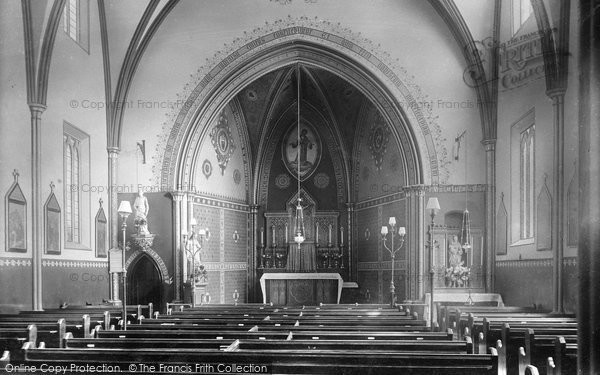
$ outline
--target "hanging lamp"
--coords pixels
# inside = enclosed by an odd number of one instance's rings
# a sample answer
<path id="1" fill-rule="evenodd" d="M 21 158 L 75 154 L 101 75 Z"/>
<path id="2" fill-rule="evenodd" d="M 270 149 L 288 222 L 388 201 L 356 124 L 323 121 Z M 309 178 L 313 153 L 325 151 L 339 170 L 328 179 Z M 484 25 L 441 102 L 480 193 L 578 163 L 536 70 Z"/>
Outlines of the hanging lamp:
<path id="1" fill-rule="evenodd" d="M 462 247 L 465 251 L 472 248 L 471 239 L 471 230 L 470 215 L 468 209 L 468 183 L 467 179 L 468 169 L 467 144 L 466 137 L 466 129 L 463 135 L 464 135 L 465 149 L 465 209 L 463 213 L 462 223 L 461 228 L 461 235 L 460 242 Z"/>
<path id="2" fill-rule="evenodd" d="M 301 193 L 300 180 L 301 153 L 300 124 L 300 71 L 299 62 L 296 67 L 297 89 L 297 165 L 297 201 L 295 214 L 294 241 L 298 244 L 298 248 L 305 240 L 305 231 L 303 213 Z"/>

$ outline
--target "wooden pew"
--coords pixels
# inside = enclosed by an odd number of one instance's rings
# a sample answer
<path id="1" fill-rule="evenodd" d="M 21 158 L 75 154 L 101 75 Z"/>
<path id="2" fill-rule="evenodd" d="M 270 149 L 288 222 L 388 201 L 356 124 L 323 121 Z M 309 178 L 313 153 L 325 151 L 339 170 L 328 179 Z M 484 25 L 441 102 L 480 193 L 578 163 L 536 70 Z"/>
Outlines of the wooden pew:
<path id="1" fill-rule="evenodd" d="M 37 339 L 36 344 L 43 342 L 47 347 L 62 348 L 64 337 L 67 331 L 67 326 L 64 319 L 59 319 L 56 323 L 38 322 L 34 324 L 37 334 Z M 26 322 L 0 322 L 0 333 L 8 329 L 27 329 L 31 325 Z"/>
<path id="2" fill-rule="evenodd" d="M 76 317 L 68 316 L 64 317 L 60 315 L 48 314 L 34 315 L 4 315 L 0 316 L 0 324 L 8 325 L 12 323 L 16 325 L 31 324 L 45 324 L 43 323 L 54 324 L 63 318 L 66 327 L 65 330 L 79 337 L 91 337 L 92 333 L 90 316 L 86 314 L 86 315 Z"/>
<path id="3" fill-rule="evenodd" d="M 565 337 L 559 336 L 555 338 L 555 353 L 553 359 L 554 364 L 553 375 L 564 375 L 577 374 L 577 343 L 568 343 Z M 551 369 L 551 366 L 547 367 Z"/>
<path id="4" fill-rule="evenodd" d="M 224 350 L 204 349 L 132 349 L 128 350 L 112 349 L 97 349 L 93 348 L 61 350 L 55 349 L 40 349 L 25 347 L 22 351 L 22 357 L 14 361 L 29 364 L 63 365 L 70 369 L 74 366 L 97 365 L 110 366 L 113 373 L 129 369 L 132 363 L 131 359 L 135 357 L 135 367 L 141 364 L 157 366 L 150 372 L 161 374 L 174 373 L 173 369 L 164 365 L 193 366 L 197 363 L 216 367 L 222 364 L 244 366 L 265 366 L 266 371 L 282 374 L 390 374 L 409 373 L 414 375 L 421 374 L 435 374 L 472 375 L 497 374 L 497 356 L 493 355 L 452 354 L 446 353 L 382 352 L 369 353 L 364 351 L 316 350 L 268 350 L 262 351 L 241 349 L 233 347 Z"/>
<path id="5" fill-rule="evenodd" d="M 27 342 L 32 342 L 34 346 L 37 345 L 37 330 L 35 325 L 31 324 L 24 328 L 20 327 L 0 328 L 0 351 L 2 352 L 7 351 L 11 352 L 15 351 L 19 349 Z"/>
<path id="6" fill-rule="evenodd" d="M 556 352 L 556 340 L 557 336 L 553 335 L 544 335 L 538 334 L 532 329 L 528 329 L 525 335 L 525 346 L 519 348 L 519 373 L 522 374 L 528 365 L 532 365 L 536 367 L 541 375 L 548 373 L 547 367 L 548 363 L 547 359 L 554 356 Z M 562 336 L 564 339 L 566 344 L 577 344 L 577 334 L 567 335 Z"/>
<path id="7" fill-rule="evenodd" d="M 306 349 L 311 350 L 320 350 L 325 349 L 340 350 L 389 351 L 397 352 L 402 351 L 450 353 L 472 353 L 472 343 L 468 340 L 462 342 L 446 340 L 347 340 L 293 340 L 238 340 L 237 349 L 256 350 L 271 350 L 275 349 L 296 350 Z M 88 339 L 71 338 L 66 341 L 66 348 L 119 348 L 123 349 L 142 348 L 166 348 L 170 349 L 177 348 L 218 349 L 225 345 L 231 345 L 235 340 L 221 340 L 167 339 L 159 339 L 150 337 L 145 339 L 135 338 L 128 338 L 108 339 L 104 338 Z"/>

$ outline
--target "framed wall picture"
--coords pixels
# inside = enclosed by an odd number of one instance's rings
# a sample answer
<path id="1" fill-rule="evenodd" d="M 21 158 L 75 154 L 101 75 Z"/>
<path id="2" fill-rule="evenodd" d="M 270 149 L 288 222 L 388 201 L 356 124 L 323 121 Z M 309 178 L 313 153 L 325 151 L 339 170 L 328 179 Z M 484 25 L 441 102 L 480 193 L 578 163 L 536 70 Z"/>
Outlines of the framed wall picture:
<path id="1" fill-rule="evenodd" d="M 51 182 L 51 193 L 45 204 L 44 209 L 45 237 L 45 254 L 61 254 L 61 210 L 55 195 L 54 192 L 54 184 Z"/>
<path id="2" fill-rule="evenodd" d="M 5 197 L 6 209 L 6 251 L 13 252 L 27 252 L 27 202 L 18 182 L 19 173 L 15 169 L 13 173 L 14 181 Z"/>
<path id="3" fill-rule="evenodd" d="M 99 200 L 100 207 L 95 218 L 96 250 L 96 257 L 101 258 L 107 258 L 107 219 L 102 206 L 102 199 Z"/>

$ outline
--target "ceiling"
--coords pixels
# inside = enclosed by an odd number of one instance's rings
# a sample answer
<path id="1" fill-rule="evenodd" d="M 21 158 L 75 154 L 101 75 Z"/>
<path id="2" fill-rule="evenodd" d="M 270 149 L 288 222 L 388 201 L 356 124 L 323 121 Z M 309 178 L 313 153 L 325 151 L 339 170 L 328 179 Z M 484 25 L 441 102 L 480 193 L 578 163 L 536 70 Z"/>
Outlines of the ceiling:
<path id="1" fill-rule="evenodd" d="M 324 69 L 315 66 L 301 65 L 299 68 L 301 80 L 300 86 L 302 102 L 300 110 L 301 116 L 303 107 L 308 106 L 317 111 L 332 125 L 337 129 L 342 139 L 343 144 L 349 154 L 351 154 L 359 115 L 362 106 L 368 106 L 369 110 L 375 108 L 361 91 L 350 83 L 338 76 Z M 254 161 L 256 159 L 262 134 L 268 131 L 270 126 L 274 126 L 282 115 L 291 108 L 296 111 L 298 93 L 296 82 L 298 66 L 294 64 L 269 73 L 254 81 L 239 92 L 236 97 L 241 106 L 248 131 Z"/>

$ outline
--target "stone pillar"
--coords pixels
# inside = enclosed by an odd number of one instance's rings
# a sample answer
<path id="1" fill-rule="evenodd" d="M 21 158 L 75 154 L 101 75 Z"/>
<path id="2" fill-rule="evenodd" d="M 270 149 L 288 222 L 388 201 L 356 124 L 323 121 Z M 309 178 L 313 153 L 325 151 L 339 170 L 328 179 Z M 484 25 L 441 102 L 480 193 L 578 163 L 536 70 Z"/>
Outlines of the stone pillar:
<path id="1" fill-rule="evenodd" d="M 247 298 L 248 300 L 256 301 L 257 297 L 257 268 L 256 264 L 258 255 L 257 251 L 258 245 L 257 237 L 258 225 L 258 214 L 260 206 L 253 203 L 250 207 L 250 212 L 249 216 L 251 233 L 248 239 L 248 245 L 249 247 L 247 257 L 248 266 L 247 277 Z"/>
<path id="2" fill-rule="evenodd" d="M 119 225 L 117 185 L 118 177 L 118 162 L 119 148 L 115 147 L 107 147 L 108 157 L 108 220 L 109 224 L 108 229 L 108 236 L 111 249 L 118 249 L 119 247 L 118 241 L 119 235 Z M 120 305 L 119 273 L 110 273 L 110 300 L 113 305 Z"/>
<path id="3" fill-rule="evenodd" d="M 421 184 L 416 186 L 409 186 L 404 189 L 407 199 L 407 232 L 406 239 L 407 241 L 405 245 L 407 250 L 407 275 L 408 287 L 407 299 L 414 300 L 421 299 L 425 293 L 423 284 L 425 268 L 424 255 L 424 200 L 424 190 Z"/>
<path id="4" fill-rule="evenodd" d="M 579 83 L 579 223 L 578 261 L 579 273 L 578 326 L 578 374 L 600 374 L 600 287 L 600 207 L 600 104 L 600 43 L 600 0 L 581 0 L 576 8 L 579 13 L 575 18 L 580 24 L 579 64 L 580 68 Z"/>
<path id="5" fill-rule="evenodd" d="M 553 171 L 554 177 L 553 181 L 552 210 L 552 235 L 553 257 L 553 312 L 560 313 L 564 312 L 562 286 L 563 286 L 564 230 L 564 99 L 565 89 L 559 89 L 546 93 L 552 99 L 553 105 L 553 128 L 554 132 L 553 153 L 554 157 L 553 162 Z"/>
<path id="6" fill-rule="evenodd" d="M 39 104 L 30 104 L 31 120 L 31 172 L 32 194 L 32 277 L 33 282 L 32 285 L 32 306 L 33 310 L 43 310 L 42 276 L 43 236 L 43 211 L 41 179 L 41 153 L 42 149 L 41 134 L 41 116 L 47 106 Z"/>
<path id="7" fill-rule="evenodd" d="M 485 206 L 486 219 L 485 222 L 485 252 L 482 254 L 485 258 L 485 267 L 484 272 L 485 288 L 486 292 L 490 293 L 494 292 L 495 250 L 495 210 L 496 166 L 495 151 L 496 139 L 489 139 L 482 141 L 486 152 L 486 183 Z"/>
<path id="8" fill-rule="evenodd" d="M 184 251 L 184 244 L 182 244 L 182 228 L 186 228 L 182 224 L 183 219 L 182 212 L 182 204 L 184 193 L 180 191 L 170 192 L 173 200 L 173 216 L 174 220 L 173 227 L 173 255 L 172 253 L 173 261 L 173 280 L 174 302 L 182 302 L 182 289 L 183 283 L 182 264 L 185 256 Z"/>
<path id="9" fill-rule="evenodd" d="M 357 276 L 355 268 L 355 264 L 353 261 L 352 255 L 354 251 L 353 242 L 353 232 L 355 217 L 355 203 L 351 202 L 346 202 L 347 212 L 347 231 L 346 229 L 347 238 L 346 240 L 347 248 L 345 252 L 347 260 L 348 276 L 351 280 L 357 280 Z"/>

